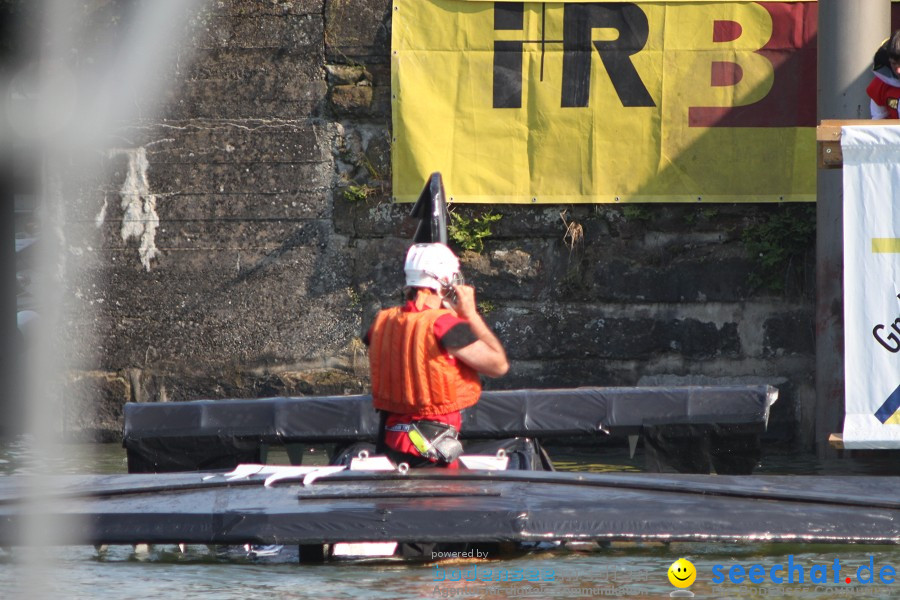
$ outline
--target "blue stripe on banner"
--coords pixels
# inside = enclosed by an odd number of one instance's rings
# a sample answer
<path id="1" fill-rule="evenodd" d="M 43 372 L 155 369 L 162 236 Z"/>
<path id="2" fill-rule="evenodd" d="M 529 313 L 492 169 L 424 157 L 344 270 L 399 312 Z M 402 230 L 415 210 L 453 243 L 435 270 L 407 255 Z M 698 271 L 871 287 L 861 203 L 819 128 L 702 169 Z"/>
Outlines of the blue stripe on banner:
<path id="1" fill-rule="evenodd" d="M 900 386 L 898 386 L 875 413 L 876 418 L 878 418 L 880 422 L 884 424 L 900 407 Z"/>

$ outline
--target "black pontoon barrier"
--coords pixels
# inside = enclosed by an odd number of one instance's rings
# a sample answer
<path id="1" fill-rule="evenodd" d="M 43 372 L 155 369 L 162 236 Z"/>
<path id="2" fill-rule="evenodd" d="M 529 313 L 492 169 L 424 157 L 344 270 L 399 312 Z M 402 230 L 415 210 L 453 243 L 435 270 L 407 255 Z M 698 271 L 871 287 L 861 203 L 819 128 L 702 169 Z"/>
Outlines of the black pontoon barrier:
<path id="1" fill-rule="evenodd" d="M 264 488 L 261 478 L 227 482 L 222 474 L 196 473 L 58 477 L 52 482 L 66 502 L 57 504 L 67 515 L 82 517 L 68 521 L 60 543 L 314 544 L 367 541 L 434 542 L 487 542 L 556 540 L 705 541 L 900 544 L 900 478 L 866 477 L 792 476 L 723 476 L 460 471 L 426 470 L 399 474 L 395 472 L 341 472 L 320 478 L 310 485 L 285 480 Z M 23 517 L 29 510 L 23 475 L 0 478 L 0 545 L 15 545 Z"/>
<path id="2" fill-rule="evenodd" d="M 737 386 L 627 388 L 591 388 L 496 391 L 483 393 L 479 404 L 463 412 L 462 438 L 469 440 L 517 437 L 548 438 L 591 435 L 600 436 L 652 433 L 651 442 L 661 453 L 666 451 L 666 438 L 658 433 L 674 431 L 690 446 L 703 447 L 714 454 L 734 457 L 732 450 L 721 445 L 729 442 L 745 448 L 765 430 L 771 405 L 777 399 L 777 390 L 769 385 Z M 261 462 L 264 445 L 374 442 L 379 420 L 368 395 L 352 396 L 216 400 L 164 403 L 126 403 L 124 438 L 130 472 L 140 473 L 232 468 L 240 463 Z M 720 472 L 748 472 L 756 456 L 741 456 L 744 466 Z"/>

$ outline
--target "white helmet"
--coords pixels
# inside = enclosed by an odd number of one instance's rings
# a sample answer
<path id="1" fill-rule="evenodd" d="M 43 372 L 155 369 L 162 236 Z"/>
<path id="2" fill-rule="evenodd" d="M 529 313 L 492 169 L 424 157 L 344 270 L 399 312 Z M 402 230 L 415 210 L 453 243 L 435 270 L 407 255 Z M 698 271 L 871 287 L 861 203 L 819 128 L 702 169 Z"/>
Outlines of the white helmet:
<path id="1" fill-rule="evenodd" d="M 408 251 L 404 267 L 407 287 L 414 287 L 429 288 L 439 292 L 445 287 L 462 282 L 459 259 L 446 245 L 439 243 L 424 243 L 411 246 Z"/>

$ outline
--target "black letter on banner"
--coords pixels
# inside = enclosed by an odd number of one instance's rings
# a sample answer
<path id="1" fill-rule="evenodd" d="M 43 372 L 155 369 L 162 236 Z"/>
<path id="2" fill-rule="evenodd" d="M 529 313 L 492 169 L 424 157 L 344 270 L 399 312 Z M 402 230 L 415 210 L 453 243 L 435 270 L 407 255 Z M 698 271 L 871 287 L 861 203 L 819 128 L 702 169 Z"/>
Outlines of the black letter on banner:
<path id="1" fill-rule="evenodd" d="M 523 41 L 494 41 L 493 87 L 493 108 L 521 108 L 522 96 L 522 89 Z M 494 4 L 494 30 L 522 30 L 524 26 L 524 3 L 501 3 Z"/>
<path id="2" fill-rule="evenodd" d="M 567 3 L 564 7 L 564 42 L 562 107 L 588 107 L 589 101 L 592 49 L 591 28 L 613 28 L 618 30 L 619 38 L 613 41 L 594 41 L 593 45 L 598 51 L 603 64 L 623 105 L 627 107 L 656 106 L 629 57 L 642 49 L 646 43 L 649 35 L 649 27 L 647 17 L 639 7 L 631 3 Z"/>

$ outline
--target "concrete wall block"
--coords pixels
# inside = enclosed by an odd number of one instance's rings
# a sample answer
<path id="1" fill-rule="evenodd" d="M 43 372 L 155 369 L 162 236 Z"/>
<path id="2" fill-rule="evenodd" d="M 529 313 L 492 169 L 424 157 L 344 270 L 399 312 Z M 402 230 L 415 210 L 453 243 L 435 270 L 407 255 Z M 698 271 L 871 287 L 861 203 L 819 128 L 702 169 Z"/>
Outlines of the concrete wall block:
<path id="1" fill-rule="evenodd" d="M 363 166 L 373 184 L 384 183 L 383 191 L 389 196 L 392 175 L 391 154 L 392 150 L 391 133 L 387 128 L 376 126 L 369 136 L 363 150 Z"/>
<path id="2" fill-rule="evenodd" d="M 131 400 L 131 387 L 129 379 L 124 372 L 88 371 L 71 373 L 65 387 L 63 427 L 65 438 L 83 441 L 115 442 L 120 440 L 124 423 L 124 404 Z"/>
<path id="3" fill-rule="evenodd" d="M 341 62 L 346 63 L 353 59 L 364 58 L 363 62 L 387 61 L 390 48 L 391 0 L 325 0 L 326 53 L 329 61 L 336 63 Z"/>
<path id="4" fill-rule="evenodd" d="M 141 147 L 113 151 L 115 155 L 108 159 L 108 178 L 102 182 L 98 180 L 92 190 L 74 193 L 64 206 L 65 218 L 70 223 L 93 222 L 99 227 L 105 222 L 121 222 L 129 210 L 134 209 L 145 216 L 174 219 L 239 219 L 306 218 L 330 215 L 330 181 L 333 167 L 328 156 L 325 162 L 291 163 L 278 161 L 250 163 L 154 163 L 134 169 L 129 156 L 145 148 Z M 146 181 L 130 179 L 129 173 L 146 173 Z M 190 154 L 185 148 L 178 151 Z"/>
<path id="5" fill-rule="evenodd" d="M 326 101 L 327 87 L 325 81 L 295 82 L 285 87 L 264 85 L 258 89 L 243 82 L 205 80 L 180 82 L 168 96 L 161 99 L 159 106 L 150 105 L 142 106 L 142 111 L 163 115 L 167 118 L 176 120 L 198 118 L 220 119 L 225 118 L 231 119 L 240 118 L 270 119 L 274 118 L 293 119 L 298 115 L 315 116 L 323 114 Z"/>
<path id="6" fill-rule="evenodd" d="M 323 244 L 321 231 L 327 222 L 316 220 L 276 220 L 260 219 L 256 220 L 206 219 L 196 217 L 187 219 L 175 219 L 161 218 L 154 230 L 145 230 L 139 235 L 123 236 L 123 222 L 121 218 L 105 220 L 99 227 L 92 223 L 71 223 L 67 228 L 69 251 L 76 255 L 89 250 L 90 240 L 97 245 L 90 247 L 117 250 L 141 246 L 150 246 L 143 251 L 147 254 L 172 251 L 230 251 L 235 250 L 273 252 L 298 246 Z M 85 246 L 83 240 L 89 240 Z"/>
<path id="7" fill-rule="evenodd" d="M 231 164 L 210 164 L 199 170 L 193 164 L 176 164 L 151 165 L 149 171 L 149 180 L 150 190 L 156 194 L 225 194 L 294 193 L 308 191 L 315 191 L 330 187 L 331 179 L 330 165 L 319 163 L 250 163 L 237 165 Z"/>
<path id="8" fill-rule="evenodd" d="M 811 366 L 804 376 L 799 374 L 791 379 L 795 385 L 795 413 L 796 417 L 795 424 L 776 439 L 789 439 L 799 445 L 805 441 L 816 440 L 816 417 L 815 413 L 816 403 L 815 366 L 813 360 Z M 773 431 L 773 436 L 779 433 Z"/>
<path id="9" fill-rule="evenodd" d="M 643 359 L 674 353 L 687 359 L 713 358 L 718 356 L 737 357 L 742 353 L 735 323 L 718 324 L 691 318 L 664 318 L 611 316 L 605 309 L 591 305 L 565 305 L 545 304 L 539 309 L 528 309 L 500 307 L 485 317 L 506 345 L 510 359 L 530 360 L 576 358 Z"/>
<path id="10" fill-rule="evenodd" d="M 553 243 L 542 239 L 488 242 L 484 253 L 465 252 L 461 253 L 461 261 L 463 272 L 467 280 L 475 286 L 478 299 L 495 301 L 512 300 L 539 300 L 558 296 L 547 284 L 548 272 L 548 263 L 552 263 Z"/>
<path id="11" fill-rule="evenodd" d="M 580 386 L 595 386 L 599 387 L 620 385 L 616 374 L 610 371 L 605 363 L 596 359 L 571 359 L 559 360 L 550 358 L 534 361 L 518 360 L 511 363 L 510 371 L 502 379 L 484 379 L 485 390 L 506 389 L 524 389 L 535 388 L 539 389 L 568 388 Z"/>
<path id="12" fill-rule="evenodd" d="M 317 246 L 324 242 L 321 223 L 314 221 L 237 221 L 231 222 L 195 220 L 165 222 L 159 229 L 156 239 L 157 247 L 164 252 L 168 250 L 179 251 L 192 250 L 207 251 L 240 249 L 251 252 L 270 253 L 283 252 L 287 249 L 308 246 Z"/>
<path id="13" fill-rule="evenodd" d="M 376 63 L 365 66 L 359 65 L 332 64 L 326 65 L 327 80 L 332 89 L 331 98 L 333 113 L 339 117 L 354 117 L 386 123 L 390 122 L 392 109 L 391 98 L 391 78 L 389 65 Z M 354 87 L 370 89 L 353 90 Z"/>
<path id="14" fill-rule="evenodd" d="M 96 302 L 93 306 L 87 301 L 78 300 L 67 304 L 58 321 L 65 324 L 59 333 L 59 347 L 65 349 L 65 362 L 71 378 L 83 373 L 90 373 L 96 371 L 108 371 L 113 372 L 124 368 L 128 364 L 121 361 L 122 357 L 110 354 L 110 349 L 117 343 L 113 338 L 118 332 L 118 324 L 109 319 L 100 319 L 96 313 L 100 307 Z M 128 320 L 119 315 L 116 320 Z"/>
<path id="15" fill-rule="evenodd" d="M 760 212 L 762 205 L 750 203 L 720 204 L 686 203 L 656 203 L 652 204 L 634 203 L 617 203 L 594 206 L 591 211 L 597 217 L 607 222 L 613 230 L 636 227 L 641 234 L 649 230 L 665 233 L 718 233 L 741 232 Z"/>
<path id="16" fill-rule="evenodd" d="M 645 381 L 652 376 L 695 378 L 699 381 L 708 378 L 739 377 L 757 377 L 761 380 L 784 378 L 795 380 L 808 378 L 812 371 L 813 357 L 805 356 L 787 356 L 776 363 L 769 359 L 743 355 L 739 356 L 723 356 L 694 360 L 689 360 L 681 355 L 674 354 L 658 355 L 643 361 L 631 361 L 631 369 L 635 372 L 634 381 Z"/>
<path id="17" fill-rule="evenodd" d="M 64 223 L 85 222 L 103 222 L 113 211 L 121 217 L 122 213 L 118 191 L 121 186 L 113 186 L 107 181 L 98 182 L 95 189 L 81 193 L 75 193 L 67 199 L 62 208 L 60 216 Z"/>
<path id="18" fill-rule="evenodd" d="M 351 279 L 362 300 L 365 317 L 372 318 L 377 310 L 400 302 L 405 281 L 403 266 L 406 253 L 411 241 L 406 238 L 386 238 L 377 240 L 360 239 L 355 241 L 353 247 L 348 250 L 353 258 Z"/>
<path id="19" fill-rule="evenodd" d="M 160 197 L 157 202 L 157 209 L 162 221 L 181 221 L 194 219 L 219 221 L 223 227 L 228 227 L 231 222 L 247 221 L 251 222 L 286 221 L 284 222 L 329 219 L 331 215 L 331 193 L 328 189 L 281 194 L 240 194 L 228 195 L 214 194 L 192 195 L 188 194 Z"/>
<path id="20" fill-rule="evenodd" d="M 493 226 L 494 233 L 501 238 L 523 238 L 546 237 L 566 240 L 567 247 L 573 245 L 573 250 L 590 248 L 595 245 L 627 240 L 630 247 L 646 252 L 695 252 L 705 247 L 718 248 L 725 244 L 740 244 L 738 224 L 746 220 L 743 216 L 723 221 L 709 217 L 699 220 L 689 211 L 695 207 L 672 208 L 668 205 L 653 205 L 652 209 L 642 205 L 621 206 L 617 205 L 499 205 L 491 206 L 489 210 L 504 217 Z M 457 209 L 466 217 L 485 212 L 484 206 L 459 205 Z M 568 235 L 570 227 L 578 230 L 581 241 L 573 240 Z M 447 194 L 452 197 L 453 191 L 448 187 Z M 711 212 L 715 209 L 703 207 Z"/>
<path id="21" fill-rule="evenodd" d="M 176 65 L 175 78 L 184 81 L 232 81 L 243 82 L 248 85 L 266 82 L 274 87 L 282 87 L 295 82 L 309 82 L 322 80 L 324 74 L 322 64 L 324 60 L 323 49 L 320 42 L 305 46 L 299 46 L 283 53 L 273 54 L 271 49 L 232 49 L 198 50 L 185 55 Z"/>
<path id="22" fill-rule="evenodd" d="M 207 10 L 217 15 L 232 16 L 255 16 L 270 15 L 274 16 L 285 15 L 322 15 L 322 0 L 216 0 L 208 4 Z"/>
<path id="23" fill-rule="evenodd" d="M 366 70 L 374 87 L 380 87 L 387 88 L 389 91 L 391 84 L 391 67 L 390 63 L 378 62 L 374 62 L 367 65 Z"/>
<path id="24" fill-rule="evenodd" d="M 493 224 L 492 229 L 497 237 L 518 239 L 543 237 L 562 240 L 566 233 L 567 227 L 563 220 L 570 222 L 574 221 L 578 224 L 586 225 L 589 212 L 585 207 L 578 206 L 542 205 L 495 205 L 488 207 L 491 212 L 502 215 L 501 220 Z M 479 206 L 457 205 L 463 216 L 470 217 L 470 213 L 475 214 L 484 211 L 486 207 Z M 447 192 L 451 197 L 454 190 L 447 188 Z"/>
<path id="25" fill-rule="evenodd" d="M 65 227 L 65 250 L 72 260 L 87 261 L 90 253 L 100 249 L 123 250 L 146 245 L 145 254 L 198 250 L 217 251 L 273 252 L 284 247 L 305 243 L 320 235 L 323 227 L 330 228 L 329 209 L 325 192 L 309 194 L 278 194 L 233 197 L 217 195 L 163 197 L 156 200 L 156 224 L 141 223 L 143 228 L 123 237 L 130 223 L 123 220 L 124 214 L 118 196 L 109 197 L 105 208 L 84 209 L 81 215 L 72 215 Z M 97 218 L 103 212 L 102 221 Z"/>
<path id="26" fill-rule="evenodd" d="M 299 260 L 298 252 L 310 257 L 322 253 L 329 246 L 327 221 L 267 222 L 258 223 L 238 222 L 233 226 L 223 227 L 222 223 L 195 221 L 188 221 L 161 226 L 151 242 L 159 254 L 154 260 L 150 270 L 216 268 L 220 265 L 234 265 L 237 274 L 255 272 L 281 260 Z M 139 240 L 123 240 L 112 222 L 101 249 L 93 249 L 99 256 L 96 260 L 125 265 L 138 260 L 132 267 L 148 269 L 140 261 Z"/>
<path id="27" fill-rule="evenodd" d="M 763 354 L 769 356 L 779 356 L 786 353 L 810 355 L 815 355 L 815 311 L 810 307 L 803 310 L 777 313 L 768 318 L 763 325 L 764 333 L 764 345 Z"/>
<path id="28" fill-rule="evenodd" d="M 325 64 L 326 77 L 329 85 L 333 86 L 362 84 L 367 85 L 371 85 L 372 81 L 372 75 L 363 65 L 331 64 Z"/>
<path id="29" fill-rule="evenodd" d="M 405 204 L 395 204 L 388 201 L 380 200 L 377 191 L 370 201 L 352 201 L 347 199 L 344 192 L 346 185 L 335 189 L 334 208 L 335 227 L 345 234 L 353 235 L 361 239 L 399 236 L 411 239 L 415 231 L 416 224 L 407 218 L 413 205 Z"/>
<path id="30" fill-rule="evenodd" d="M 701 254 L 684 258 L 670 257 L 663 259 L 639 245 L 627 247 L 616 240 L 597 242 L 590 248 L 581 247 L 570 250 L 563 240 L 541 237 L 502 239 L 493 236 L 485 239 L 485 251 L 480 255 L 463 255 L 463 263 L 478 286 L 494 298 L 596 302 L 727 302 L 744 301 L 750 292 L 749 273 L 753 267 L 745 258 L 722 252 L 722 256 L 711 257 Z"/>
<path id="31" fill-rule="evenodd" d="M 366 210 L 364 205 L 359 205 L 359 202 L 348 200 L 345 196 L 346 186 L 334 187 L 331 196 L 331 200 L 333 225 L 335 232 L 341 235 L 355 236 L 355 228 L 356 212 L 360 210 Z"/>
<path id="32" fill-rule="evenodd" d="M 217 242 L 211 238 L 206 245 L 198 244 L 194 247 L 161 247 L 161 257 L 148 270 L 140 263 L 136 241 L 131 241 L 119 248 L 96 248 L 86 251 L 96 256 L 93 260 L 98 269 L 89 275 L 101 276 L 104 284 L 115 285 L 115 276 L 119 270 L 135 271 L 136 280 L 128 282 L 128 285 L 141 286 L 166 276 L 169 272 L 176 273 L 198 270 L 215 270 L 217 279 L 228 271 L 234 277 L 247 278 L 251 276 L 257 277 L 273 266 L 281 264 L 312 266 L 318 265 L 320 255 L 328 252 L 327 222 L 308 221 L 284 228 L 284 237 L 272 239 L 270 244 L 264 245 L 252 240 L 243 245 Z"/>
<path id="33" fill-rule="evenodd" d="M 725 256 L 720 258 L 707 258 L 687 259 L 660 265 L 656 265 L 613 258 L 598 261 L 592 265 L 586 283 L 587 289 L 581 297 L 612 301 L 689 302 L 722 301 L 743 301 L 750 295 L 749 276 L 753 269 L 752 263 L 746 258 Z"/>
<path id="34" fill-rule="evenodd" d="M 291 52 L 299 48 L 317 45 L 321 46 L 323 39 L 323 20 L 321 14 L 270 15 L 262 14 L 247 16 L 234 16 L 213 14 L 203 18 L 198 27 L 191 32 L 193 37 L 187 46 L 199 49 L 271 49 Z"/>
<path id="35" fill-rule="evenodd" d="M 385 120 L 390 121 L 392 114 L 392 107 L 391 90 L 389 86 L 373 86 L 373 98 L 369 110 L 369 115 L 374 119 Z"/>
<path id="36" fill-rule="evenodd" d="M 391 200 L 390 193 L 391 167 L 391 141 L 390 132 L 384 125 L 353 122 L 342 122 L 337 128 L 339 133 L 335 136 L 333 150 L 335 161 L 335 167 L 339 182 L 338 187 L 363 184 L 367 185 L 373 193 L 367 198 L 370 204 Z"/>
<path id="37" fill-rule="evenodd" d="M 224 229 L 241 222 L 302 221 L 331 218 L 331 190 L 321 190 L 281 194 L 177 194 L 156 197 L 156 212 L 161 224 L 186 221 L 217 221 Z M 92 237 L 99 239 L 99 233 L 105 230 L 103 224 L 110 225 L 121 234 L 122 222 L 125 213 L 122 207 L 122 195 L 114 191 L 73 206 L 67 206 L 66 221 L 76 227 L 76 223 L 93 223 L 94 230 L 88 228 L 85 234 L 98 233 Z"/>
<path id="38" fill-rule="evenodd" d="M 371 109 L 373 101 L 373 88 L 369 85 L 336 85 L 331 88 L 330 93 L 330 101 L 332 110 L 335 115 L 339 117 L 363 117 L 372 115 Z"/>
<path id="39" fill-rule="evenodd" d="M 149 122 L 143 125 L 124 129 L 119 133 L 132 144 L 131 148 L 144 147 L 150 164 L 180 163 L 197 165 L 223 163 L 331 163 L 332 128 L 326 124 L 311 120 L 280 121 L 267 119 L 263 120 L 244 120 L 238 123 L 226 120 Z M 111 179 L 120 182 L 125 179 L 123 170 L 127 165 L 126 155 L 113 151 L 106 161 L 114 170 Z"/>
<path id="40" fill-rule="evenodd" d="M 329 357 L 340 353 L 352 338 L 359 336 L 361 305 L 350 292 L 350 279 L 340 273 L 349 273 L 348 257 L 339 250 L 328 254 L 300 248 L 280 257 L 268 256 L 245 268 L 225 259 L 224 264 L 210 264 L 216 255 L 206 252 L 198 254 L 194 263 L 174 268 L 161 268 L 148 273 L 130 268 L 109 269 L 97 274 L 98 288 L 75 290 L 72 296 L 83 298 L 82 306 L 93 311 L 92 320 L 71 318 L 70 324 L 75 330 L 89 326 L 96 329 L 103 342 L 100 359 L 130 367 L 177 367 L 182 361 L 201 370 L 206 365 L 242 365 L 289 364 L 304 360 L 319 360 L 323 366 Z"/>
<path id="41" fill-rule="evenodd" d="M 390 63 L 374 63 L 369 65 L 367 70 L 372 74 L 373 96 L 373 100 L 370 109 L 370 113 L 373 119 L 380 120 L 390 126 L 392 115 L 391 76 Z"/>
<path id="42" fill-rule="evenodd" d="M 298 114 L 309 115 L 305 112 L 299 114 L 296 109 L 306 106 L 319 91 L 325 89 L 326 85 L 322 77 L 308 77 L 305 73 L 288 72 L 274 74 L 263 72 L 254 73 L 244 78 L 181 78 L 171 82 L 171 94 L 181 103 L 186 103 L 190 106 L 201 106 L 205 103 L 216 101 L 220 106 L 220 111 L 229 111 L 228 114 L 212 115 L 208 118 L 231 118 L 235 116 L 265 119 L 283 115 L 270 115 L 240 114 L 241 110 L 248 111 L 257 106 L 273 105 L 278 102 L 291 102 L 297 104 L 293 113 L 282 117 L 294 119 Z M 189 114 L 182 118 L 207 117 L 200 114 Z"/>
<path id="43" fill-rule="evenodd" d="M 162 372 L 150 370 L 136 370 L 145 390 L 143 401 L 187 401 L 205 399 L 248 398 L 264 398 L 292 396 L 357 394 L 367 392 L 367 380 L 350 370 L 337 368 L 321 368 L 295 369 L 250 370 L 235 368 L 204 372 L 185 370 L 178 372 Z"/>

